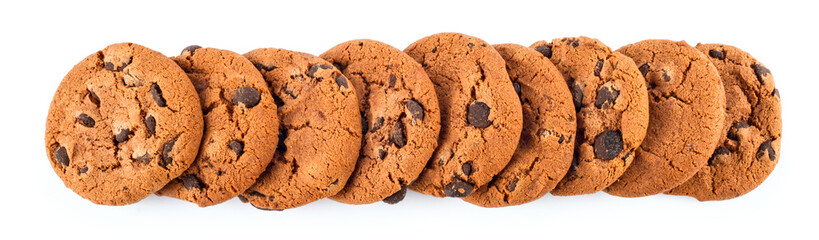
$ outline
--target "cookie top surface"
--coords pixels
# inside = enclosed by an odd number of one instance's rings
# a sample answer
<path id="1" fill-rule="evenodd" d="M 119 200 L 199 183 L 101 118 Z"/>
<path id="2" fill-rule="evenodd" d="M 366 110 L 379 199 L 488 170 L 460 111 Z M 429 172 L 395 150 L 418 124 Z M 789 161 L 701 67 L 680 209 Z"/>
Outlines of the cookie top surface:
<path id="1" fill-rule="evenodd" d="M 204 116 L 204 133 L 196 160 L 181 176 L 173 180 L 156 194 L 182 199 L 203 207 L 217 204 L 232 199 L 251 186 L 266 167 L 273 157 L 278 135 L 278 120 L 275 103 L 262 76 L 252 63 L 239 54 L 230 51 L 211 48 L 200 48 L 192 46 L 182 51 L 180 56 L 172 58 L 187 74 L 199 95 L 200 103 Z"/>
<path id="2" fill-rule="evenodd" d="M 523 128 L 518 146 L 508 165 L 487 184 L 482 186 L 463 199 L 468 202 L 485 207 L 499 207 L 523 204 L 538 199 L 554 188 L 567 171 L 571 165 L 576 127 L 574 106 L 572 102 L 572 96 L 561 74 L 549 60 L 535 50 L 516 44 L 502 44 L 493 46 L 506 61 L 506 68 L 516 90 L 519 90 L 523 116 Z"/>
<path id="3" fill-rule="evenodd" d="M 649 98 L 650 121 L 645 139 L 635 152 L 636 156 L 631 165 L 620 178 L 607 188 L 606 192 L 616 196 L 631 197 L 645 196 L 664 192 L 681 184 L 694 175 L 707 161 L 717 144 L 725 118 L 725 94 L 722 82 L 716 69 L 706 56 L 686 43 L 666 40 L 647 40 L 621 47 L 618 51 L 632 58 L 646 79 Z"/>
<path id="4" fill-rule="evenodd" d="M 340 69 L 351 85 L 356 91 L 362 118 L 363 143 L 355 170 L 343 189 L 330 199 L 346 203 L 357 204 L 371 203 L 383 200 L 389 203 L 396 203 L 403 199 L 407 185 L 418 177 L 435 149 L 440 128 L 440 112 L 434 86 L 420 64 L 400 50 L 381 42 L 370 40 L 353 40 L 337 45 L 320 56 Z"/>
<path id="5" fill-rule="evenodd" d="M 578 133 L 575 144 L 575 158 L 569 171 L 550 194 L 556 195 L 570 195 L 589 194 L 602 190 L 618 179 L 631 163 L 634 156 L 633 152 L 640 144 L 645 136 L 649 119 L 648 99 L 645 80 L 635 64 L 630 58 L 620 53 L 613 52 L 598 39 L 582 37 L 555 39 L 550 43 L 545 41 L 536 42 L 532 47 L 551 59 L 561 73 L 572 92 L 575 107 L 577 111 Z"/>
<path id="6" fill-rule="evenodd" d="M 435 86 L 441 111 L 441 129 L 438 145 L 427 165 L 418 179 L 409 188 L 432 196 L 466 197 L 478 187 L 488 183 L 492 177 L 503 169 L 512 157 L 518 142 L 522 126 L 522 112 L 520 102 L 506 71 L 504 60 L 496 50 L 481 39 L 457 33 L 440 33 L 420 39 L 406 48 L 405 52 L 422 65 Z"/>
<path id="7" fill-rule="evenodd" d="M 111 45 L 87 57 L 75 66 L 62 81 L 53 98 L 47 119 L 45 136 L 46 150 L 52 166 L 65 185 L 81 196 L 97 204 L 120 205 L 134 203 L 148 196 L 182 173 L 194 160 L 202 136 L 203 120 L 196 91 L 185 73 L 171 60 L 160 53 L 133 43 L 120 43 Z"/>
<path id="8" fill-rule="evenodd" d="M 286 209 L 295 207 L 334 195 L 341 190 L 354 169 L 361 144 L 361 120 L 355 91 L 348 81 L 331 63 L 309 54 L 272 48 L 254 50 L 244 54 L 261 72 L 277 105 L 278 116 L 280 120 L 279 131 L 279 142 L 273 159 L 268 168 L 249 189 L 240 195 L 240 199 L 262 209 Z"/>
<path id="9" fill-rule="evenodd" d="M 668 192 L 670 194 L 692 196 L 701 201 L 712 200 L 723 200 L 737 197 L 751 191 L 762 183 L 773 170 L 778 161 L 782 127 L 780 98 L 772 75 L 768 69 L 749 54 L 735 47 L 721 44 L 699 44 L 695 47 L 708 56 L 717 68 L 724 83 L 726 102 L 726 120 L 721 132 L 719 145 L 703 168 L 692 178 Z"/>

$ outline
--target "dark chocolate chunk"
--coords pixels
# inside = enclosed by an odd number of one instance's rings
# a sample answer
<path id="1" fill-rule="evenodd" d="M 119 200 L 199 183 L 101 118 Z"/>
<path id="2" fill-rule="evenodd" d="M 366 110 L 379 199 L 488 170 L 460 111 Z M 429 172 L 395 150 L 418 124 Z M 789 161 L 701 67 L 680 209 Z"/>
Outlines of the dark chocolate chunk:
<path id="1" fill-rule="evenodd" d="M 57 163 L 58 163 L 64 166 L 68 166 L 70 163 L 70 159 L 67 153 L 67 151 L 65 147 L 59 146 L 55 149 L 54 153 L 54 157 Z"/>
<path id="2" fill-rule="evenodd" d="M 471 194 L 474 189 L 474 185 L 472 184 L 456 178 L 454 178 L 452 182 L 446 185 L 443 190 L 444 194 L 449 197 L 453 197 L 460 198 L 465 197 Z"/>
<path id="3" fill-rule="evenodd" d="M 596 137 L 594 143 L 594 152 L 596 157 L 603 160 L 610 160 L 616 157 L 622 150 L 624 145 L 620 131 L 615 131 L 607 130 Z"/>
<path id="4" fill-rule="evenodd" d="M 402 121 L 397 121 L 394 127 L 390 136 L 390 138 L 391 142 L 395 144 L 398 148 L 401 148 L 405 146 L 407 142 L 406 140 L 405 133 L 405 127 Z"/>
<path id="5" fill-rule="evenodd" d="M 126 141 L 130 139 L 130 138 L 133 133 L 130 129 L 120 129 L 118 133 L 115 136 L 115 140 L 117 143 L 121 143 Z"/>
<path id="6" fill-rule="evenodd" d="M 724 60 L 725 58 L 725 53 L 719 50 L 713 49 L 708 51 L 710 52 L 709 53 L 710 57 L 715 58 L 720 60 Z"/>
<path id="7" fill-rule="evenodd" d="M 251 108 L 255 106 L 259 103 L 261 95 L 260 95 L 259 91 L 254 88 L 250 87 L 242 87 L 237 89 L 233 92 L 232 101 L 233 104 L 238 106 L 242 104 L 247 108 Z"/>
<path id="8" fill-rule="evenodd" d="M 716 163 L 716 159 L 721 155 L 726 155 L 731 153 L 732 152 L 728 149 L 723 147 L 718 147 L 720 148 L 717 148 L 709 159 L 708 161 L 708 165 L 710 166 L 714 166 Z"/>
<path id="9" fill-rule="evenodd" d="M 462 165 L 461 169 L 464 175 L 469 176 L 473 173 L 473 169 L 472 164 L 471 162 L 467 162 Z"/>
<path id="10" fill-rule="evenodd" d="M 86 166 L 87 167 L 83 167 L 79 169 L 79 174 L 83 174 L 87 172 L 88 171 L 88 167 Z"/>
<path id="11" fill-rule="evenodd" d="M 147 153 L 144 154 L 140 156 L 135 157 L 137 158 L 133 158 L 133 160 L 134 160 L 147 164 L 151 162 L 151 159 L 149 154 Z"/>
<path id="12" fill-rule="evenodd" d="M 577 82 L 572 79 L 571 80 L 572 84 L 570 90 L 571 90 L 573 102 L 575 106 L 576 111 L 580 111 L 578 110 L 582 108 L 582 103 L 584 95 L 583 92 L 582 86 L 580 86 Z"/>
<path id="13" fill-rule="evenodd" d="M 544 45 L 538 46 L 534 49 L 539 52 L 544 56 L 548 58 L 551 58 L 552 54 L 552 51 L 551 46 L 547 45 Z"/>
<path id="14" fill-rule="evenodd" d="M 156 120 L 153 116 L 149 115 L 145 118 L 146 131 L 147 130 L 149 134 L 155 134 L 156 128 Z"/>
<path id="15" fill-rule="evenodd" d="M 382 201 L 388 204 L 395 204 L 403 200 L 406 194 L 407 190 L 407 189 L 406 185 L 402 185 L 400 189 L 400 190 L 384 199 Z"/>
<path id="16" fill-rule="evenodd" d="M 770 160 L 773 161 L 776 159 L 776 154 L 771 144 L 773 140 L 767 140 L 761 144 L 758 150 L 756 155 L 757 159 L 761 159 L 765 154 L 767 152 Z"/>
<path id="17" fill-rule="evenodd" d="M 763 81 L 763 77 L 769 74 L 770 74 L 770 70 L 761 64 L 759 63 L 754 63 L 752 66 L 752 67 L 757 78 L 761 85 L 765 85 L 765 82 Z"/>
<path id="18" fill-rule="evenodd" d="M 91 117 L 84 113 L 82 113 L 77 116 L 76 115 L 76 120 L 82 125 L 88 127 L 94 127 L 95 125 L 95 120 Z"/>
<path id="19" fill-rule="evenodd" d="M 161 159 L 162 161 L 159 162 L 159 165 L 163 167 L 168 167 L 166 166 L 172 164 L 173 158 L 171 155 L 174 146 L 177 139 L 172 139 L 172 140 L 166 143 L 163 147 L 163 149 Z"/>
<path id="20" fill-rule="evenodd" d="M 487 104 L 479 101 L 475 101 L 469 105 L 468 110 L 467 117 L 468 123 L 478 128 L 485 128 L 491 125 L 492 121 L 489 120 L 490 108 Z"/>
<path id="21" fill-rule="evenodd" d="M 619 91 L 609 86 L 603 86 L 598 90 L 595 103 L 595 107 L 602 109 L 607 109 L 614 105 L 615 101 L 619 96 Z"/>
<path id="22" fill-rule="evenodd" d="M 506 189 L 511 192 L 515 190 L 516 188 L 516 184 L 518 183 L 518 179 L 516 179 L 512 181 L 507 185 Z"/>
<path id="23" fill-rule="evenodd" d="M 335 80 L 338 86 L 341 87 L 348 88 L 348 82 L 347 78 L 343 75 L 338 75 Z"/>
<path id="24" fill-rule="evenodd" d="M 671 77 L 670 76 L 666 70 L 663 70 L 662 79 L 665 82 L 669 82 L 671 81 Z"/>
<path id="25" fill-rule="evenodd" d="M 738 140 L 739 135 L 738 134 L 740 130 L 746 128 L 750 127 L 750 125 L 745 121 L 741 121 L 733 124 L 727 133 L 727 138 L 733 140 Z"/>
<path id="26" fill-rule="evenodd" d="M 387 152 L 383 149 L 378 149 L 378 158 L 381 159 L 385 159 L 385 158 L 387 154 Z"/>
<path id="27" fill-rule="evenodd" d="M 599 59 L 596 65 L 594 72 L 594 76 L 595 76 L 599 77 L 602 71 L 604 64 L 604 63 L 603 59 Z"/>
<path id="28" fill-rule="evenodd" d="M 277 66 L 271 65 L 266 65 L 259 63 L 254 63 L 254 67 L 258 69 L 260 71 L 271 71 L 277 68 Z"/>
<path id="29" fill-rule="evenodd" d="M 120 66 L 116 66 L 114 63 L 110 62 L 104 62 L 104 65 L 106 69 L 110 71 L 117 72 L 121 71 L 131 63 L 132 59 L 133 58 L 129 58 L 126 62 L 123 62 Z"/>
<path id="30" fill-rule="evenodd" d="M 199 189 L 203 188 L 203 184 L 202 184 L 201 180 L 194 175 L 192 174 L 181 176 L 184 188 L 189 190 L 192 189 Z"/>
<path id="31" fill-rule="evenodd" d="M 308 76 L 313 77 L 315 77 L 315 74 L 318 70 L 323 69 L 333 69 L 333 66 L 324 64 L 318 64 L 311 66 L 308 71 Z"/>
<path id="32" fill-rule="evenodd" d="M 389 80 L 388 83 L 390 87 L 394 87 L 396 83 L 397 79 L 397 78 L 394 74 L 390 74 L 389 76 Z"/>
<path id="33" fill-rule="evenodd" d="M 95 104 L 98 106 L 100 105 L 100 100 L 97 94 L 94 92 L 90 90 L 88 90 L 89 95 L 89 99 Z"/>
<path id="34" fill-rule="evenodd" d="M 185 54 L 183 53 L 187 51 L 190 52 L 190 55 L 193 56 L 195 52 L 195 50 L 202 48 L 201 46 L 197 45 L 191 45 L 185 48 L 184 48 L 180 54 Z"/>
<path id="35" fill-rule="evenodd" d="M 167 106 L 161 90 L 157 83 L 152 83 L 151 87 L 150 88 L 150 92 L 154 100 L 160 108 L 161 107 L 165 107 Z"/>
<path id="36" fill-rule="evenodd" d="M 423 120 L 424 118 L 424 110 L 423 106 L 416 101 L 412 99 L 409 100 L 408 99 L 405 105 L 406 105 L 407 110 L 409 110 L 410 114 L 411 115 L 413 119 L 419 120 Z"/>
<path id="37" fill-rule="evenodd" d="M 381 128 L 382 127 L 384 122 L 384 118 L 382 117 L 377 117 L 374 122 L 371 128 L 370 127 L 370 132 L 374 132 Z"/>
<path id="38" fill-rule="evenodd" d="M 650 71 L 650 67 L 648 63 L 645 63 L 638 68 L 642 75 L 645 77 L 648 72 Z"/>
<path id="39" fill-rule="evenodd" d="M 243 154 L 244 147 L 244 143 L 241 141 L 235 140 L 231 140 L 228 145 L 231 150 L 237 155 L 237 159 L 239 157 Z"/>

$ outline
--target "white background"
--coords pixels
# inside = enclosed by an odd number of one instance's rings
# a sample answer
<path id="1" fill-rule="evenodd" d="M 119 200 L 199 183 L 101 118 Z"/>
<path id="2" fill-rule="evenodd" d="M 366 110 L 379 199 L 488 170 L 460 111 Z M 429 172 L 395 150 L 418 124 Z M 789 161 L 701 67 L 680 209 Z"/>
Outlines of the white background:
<path id="1" fill-rule="evenodd" d="M 536 3 L 508 1 L 447 3 L 440 1 L 401 3 L 389 1 L 364 3 L 307 1 L 275 3 L 237 3 L 214 5 L 203 2 L 177 3 L 167 1 L 148 3 L 141 1 L 84 3 L 3 1 L 0 5 L 0 207 L 0 240 L 48 236 L 59 239 L 130 238 L 209 238 L 300 239 L 304 237 L 346 238 L 428 238 L 497 239 L 587 238 L 753 238 L 771 239 L 785 236 L 816 239 L 817 196 L 816 192 L 819 155 L 817 123 L 819 53 L 817 47 L 817 6 L 783 1 L 722 3 L 715 1 L 673 1 L 669 3 L 589 3 L 564 0 L 556 3 Z M 421 37 L 444 31 L 456 31 L 479 37 L 490 43 L 517 43 L 527 46 L 538 40 L 583 35 L 598 38 L 614 49 L 647 38 L 684 40 L 693 45 L 699 42 L 732 44 L 748 51 L 772 70 L 782 98 L 784 127 L 780 163 L 770 177 L 757 190 L 734 200 L 701 203 L 692 198 L 661 195 L 632 199 L 614 197 L 603 193 L 572 197 L 547 197 L 525 205 L 498 209 L 483 209 L 456 199 L 440 199 L 411 192 L 399 205 L 374 204 L 361 206 L 340 204 L 326 199 L 295 209 L 278 212 L 260 211 L 235 199 L 206 209 L 175 199 L 152 196 L 139 203 L 122 207 L 96 206 L 66 188 L 50 167 L 43 146 L 45 120 L 53 92 L 71 67 L 86 56 L 113 43 L 131 41 L 172 56 L 190 44 L 227 49 L 240 53 L 262 47 L 276 47 L 318 54 L 345 40 L 368 38 L 382 41 L 401 49 Z"/>

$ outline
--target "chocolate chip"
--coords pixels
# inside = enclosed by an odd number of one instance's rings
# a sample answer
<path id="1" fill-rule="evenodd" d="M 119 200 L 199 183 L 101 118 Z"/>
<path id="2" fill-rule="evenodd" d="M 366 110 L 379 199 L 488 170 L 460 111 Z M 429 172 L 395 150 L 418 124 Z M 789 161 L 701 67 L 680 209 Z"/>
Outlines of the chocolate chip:
<path id="1" fill-rule="evenodd" d="M 506 190 L 508 190 L 510 192 L 514 191 L 516 188 L 516 184 L 518 183 L 518 179 L 516 179 L 512 181 L 507 185 Z"/>
<path id="2" fill-rule="evenodd" d="M 435 46 L 431 51 L 432 53 L 436 53 L 437 51 L 437 46 Z"/>
<path id="3" fill-rule="evenodd" d="M 576 82 L 572 79 L 570 81 L 572 82 L 570 91 L 571 90 L 573 102 L 576 110 L 577 111 L 582 108 L 582 104 L 583 98 L 584 96 L 582 87 Z"/>
<path id="4" fill-rule="evenodd" d="M 83 167 L 79 169 L 79 174 L 83 174 L 87 172 L 88 171 L 88 167 Z"/>
<path id="5" fill-rule="evenodd" d="M 560 137 L 559 135 L 558 143 L 561 144 L 564 142 L 565 138 L 565 137 L 561 135 Z"/>
<path id="6" fill-rule="evenodd" d="M 254 63 L 254 67 L 258 69 L 260 71 L 271 71 L 277 68 L 277 66 L 271 65 L 266 65 L 259 63 Z"/>
<path id="7" fill-rule="evenodd" d="M 151 87 L 150 88 L 150 92 L 154 100 L 160 108 L 161 107 L 165 107 L 167 106 L 161 90 L 157 83 L 152 83 Z"/>
<path id="8" fill-rule="evenodd" d="M 491 125 L 493 122 L 489 120 L 490 109 L 488 105 L 479 101 L 475 101 L 469 105 L 468 110 L 467 118 L 468 122 L 475 127 L 480 128 L 485 128 Z"/>
<path id="9" fill-rule="evenodd" d="M 544 56 L 548 58 L 551 58 L 552 54 L 552 51 L 551 46 L 547 45 L 542 45 L 535 48 L 535 50 L 539 52 Z"/>
<path id="10" fill-rule="evenodd" d="M 412 99 L 408 100 L 407 100 L 406 104 L 406 107 L 413 119 L 419 120 L 423 120 L 424 118 L 424 110 L 423 106 L 416 101 Z"/>
<path id="11" fill-rule="evenodd" d="M 775 88 L 772 93 L 772 96 L 776 96 L 778 98 L 780 97 L 779 90 Z"/>
<path id="12" fill-rule="evenodd" d="M 718 147 L 720 148 L 717 148 L 709 159 L 708 161 L 708 165 L 710 166 L 714 166 L 716 163 L 716 159 L 721 155 L 726 155 L 731 153 L 732 152 L 728 149 L 723 147 Z"/>
<path id="13" fill-rule="evenodd" d="M 645 63 L 638 68 L 642 75 L 645 77 L 648 72 L 649 72 L 650 68 L 649 64 L 647 63 Z"/>
<path id="14" fill-rule="evenodd" d="M 151 159 L 148 153 L 146 153 L 142 155 L 135 158 L 133 159 L 135 160 L 146 164 L 150 163 Z"/>
<path id="15" fill-rule="evenodd" d="M 471 175 L 473 172 L 473 168 L 471 162 L 467 162 L 463 164 L 461 168 L 462 172 L 467 176 L 471 176 Z"/>
<path id="16" fill-rule="evenodd" d="M 725 58 L 725 53 L 719 50 L 713 49 L 708 51 L 710 52 L 709 53 L 710 57 L 715 58 L 720 60 L 724 60 Z"/>
<path id="17" fill-rule="evenodd" d="M 232 103 L 235 105 L 240 106 L 241 103 L 247 108 L 251 108 L 255 106 L 259 103 L 261 97 L 259 91 L 254 88 L 250 87 L 242 87 L 237 89 L 233 92 Z"/>
<path id="18" fill-rule="evenodd" d="M 104 65 L 106 69 L 110 71 L 117 72 L 121 71 L 131 63 L 132 59 L 133 58 L 129 58 L 126 62 L 123 62 L 121 66 L 115 66 L 114 63 L 110 62 L 105 62 Z"/>
<path id="19" fill-rule="evenodd" d="M 607 109 L 611 107 L 615 102 L 618 97 L 620 92 L 618 90 L 614 89 L 609 86 L 603 86 L 598 90 L 595 103 L 595 107 L 599 109 Z"/>
<path id="20" fill-rule="evenodd" d="M 214 173 L 218 176 L 220 176 L 224 174 L 224 173 L 225 172 L 218 170 Z"/>
<path id="21" fill-rule="evenodd" d="M 199 189 L 203 188 L 203 184 L 202 184 L 200 179 L 198 179 L 195 175 L 191 174 L 181 176 L 184 188 L 189 190 L 192 189 Z"/>
<path id="22" fill-rule="evenodd" d="M 197 45 L 191 45 L 185 48 L 184 48 L 180 54 L 185 54 L 183 53 L 187 51 L 190 52 L 190 55 L 193 56 L 195 52 L 195 50 L 202 48 L 201 46 Z"/>
<path id="23" fill-rule="evenodd" d="M 382 149 L 378 149 L 378 158 L 381 159 L 385 159 L 385 158 L 387 154 L 387 152 L 386 151 Z"/>
<path id="24" fill-rule="evenodd" d="M 402 121 L 397 121 L 392 131 L 390 139 L 392 143 L 393 143 L 399 148 L 401 148 L 405 146 L 407 142 L 406 140 L 405 133 L 405 127 Z"/>
<path id="25" fill-rule="evenodd" d="M 395 204 L 403 200 L 405 197 L 407 190 L 407 189 L 406 185 L 401 185 L 401 186 L 400 190 L 384 199 L 382 201 L 388 204 Z"/>
<path id="26" fill-rule="evenodd" d="M 171 153 L 177 139 L 174 139 L 164 144 L 161 159 L 160 166 L 165 167 L 171 164 L 173 160 Z"/>
<path id="27" fill-rule="evenodd" d="M 754 63 L 752 66 L 752 67 L 757 78 L 759 82 L 763 85 L 765 85 L 765 82 L 763 81 L 763 77 L 769 74 L 770 74 L 770 70 L 761 64 L 759 63 Z"/>
<path id="28" fill-rule="evenodd" d="M 474 185 L 456 178 L 452 182 L 446 185 L 443 190 L 444 194 L 449 197 L 453 197 L 460 198 L 465 197 L 469 195 L 473 192 Z"/>
<path id="29" fill-rule="evenodd" d="M 82 113 L 77 116 L 76 117 L 77 121 L 82 125 L 88 127 L 94 127 L 95 125 L 95 120 L 91 117 L 84 113 Z"/>
<path id="30" fill-rule="evenodd" d="M 776 154 L 771 144 L 772 140 L 767 140 L 761 144 L 756 155 L 757 159 L 761 159 L 765 154 L 766 151 L 770 160 L 773 161 L 776 159 Z"/>
<path id="31" fill-rule="evenodd" d="M 338 75 L 335 80 L 338 86 L 346 88 L 348 88 L 347 78 L 345 76 L 341 75 Z"/>
<path id="32" fill-rule="evenodd" d="M 238 195 L 237 197 L 241 202 L 246 203 L 248 202 L 248 200 L 245 196 L 241 195 Z"/>
<path id="33" fill-rule="evenodd" d="M 117 143 L 121 143 L 126 141 L 129 140 L 132 133 L 130 130 L 131 129 L 120 129 L 118 133 L 115 136 L 115 140 Z"/>
<path id="34" fill-rule="evenodd" d="M 145 123 L 147 131 L 151 134 L 155 134 L 156 126 L 156 120 L 153 116 L 149 115 L 145 118 Z"/>
<path id="35" fill-rule="evenodd" d="M 381 128 L 382 127 L 384 122 L 384 118 L 382 117 L 377 117 L 372 126 L 370 129 L 370 132 L 374 132 Z"/>
<path id="36" fill-rule="evenodd" d="M 615 131 L 607 130 L 596 137 L 594 143 L 594 152 L 596 157 L 603 160 L 610 160 L 616 157 L 622 151 L 623 147 L 623 142 L 621 134 L 619 131 Z"/>
<path id="37" fill-rule="evenodd" d="M 516 93 L 520 98 L 521 95 L 521 87 L 520 83 L 516 82 L 513 82 L 513 86 Z"/>
<path id="38" fill-rule="evenodd" d="M 474 47 L 474 43 L 468 43 L 468 47 L 470 48 Z"/>
<path id="39" fill-rule="evenodd" d="M 311 77 L 315 77 L 315 73 L 320 69 L 332 69 L 333 67 L 334 66 L 323 64 L 316 64 L 318 65 L 314 65 L 309 68 L 308 75 Z"/>
<path id="40" fill-rule="evenodd" d="M 604 64 L 604 63 L 603 59 L 599 59 L 597 63 L 594 71 L 594 75 L 598 77 L 599 77 L 602 71 Z"/>
<path id="41" fill-rule="evenodd" d="M 748 123 L 744 121 L 740 121 L 733 124 L 729 130 L 727 134 L 727 138 L 733 140 L 738 140 L 738 134 L 740 130 L 751 126 Z"/>
<path id="42" fill-rule="evenodd" d="M 397 78 L 394 74 L 390 74 L 389 77 L 389 81 L 388 83 L 390 87 L 394 87 L 396 83 L 397 79 Z"/>
<path id="43" fill-rule="evenodd" d="M 67 149 L 61 146 L 58 146 L 54 152 L 54 157 L 56 161 L 56 162 L 64 166 L 68 166 L 70 163 L 70 159 L 67 153 Z"/>
<path id="44" fill-rule="evenodd" d="M 575 48 L 579 46 L 579 41 L 575 39 L 574 40 L 573 39 L 571 43 L 572 47 L 574 47 Z"/>
<path id="45" fill-rule="evenodd" d="M 89 98 L 92 102 L 98 106 L 100 105 L 100 100 L 97 94 L 94 92 L 90 90 L 87 90 L 89 94 Z"/>
<path id="46" fill-rule="evenodd" d="M 242 141 L 235 140 L 231 140 L 228 145 L 231 150 L 237 155 L 237 158 L 241 156 L 243 153 L 244 145 Z"/>
<path id="47" fill-rule="evenodd" d="M 665 70 L 663 70 L 662 79 L 665 82 L 669 82 L 671 81 L 671 77 L 669 76 L 667 71 Z"/>

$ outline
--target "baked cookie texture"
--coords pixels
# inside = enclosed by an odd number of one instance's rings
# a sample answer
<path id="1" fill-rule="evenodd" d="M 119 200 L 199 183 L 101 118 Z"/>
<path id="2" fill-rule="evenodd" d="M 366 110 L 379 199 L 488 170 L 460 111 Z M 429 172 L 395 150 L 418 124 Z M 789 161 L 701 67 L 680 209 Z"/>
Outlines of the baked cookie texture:
<path id="1" fill-rule="evenodd" d="M 364 204 L 382 201 L 393 204 L 402 200 L 406 193 L 406 186 L 418 177 L 435 149 L 440 128 L 440 113 L 437 96 L 432 83 L 420 64 L 400 50 L 381 42 L 362 39 L 342 43 L 328 50 L 320 56 L 334 65 L 348 78 L 351 87 L 355 88 L 361 113 L 363 141 L 355 170 L 343 189 L 337 194 L 329 198 L 336 201 L 352 204 Z"/>
<path id="2" fill-rule="evenodd" d="M 699 44 L 695 47 L 708 56 L 719 72 L 724 84 L 726 101 L 726 120 L 721 132 L 719 144 L 704 167 L 693 177 L 681 185 L 669 190 L 667 194 L 692 196 L 701 201 L 732 199 L 749 192 L 761 184 L 773 170 L 779 160 L 782 126 L 780 97 L 772 75 L 768 69 L 749 54 L 733 46 L 718 44 Z"/>
<path id="3" fill-rule="evenodd" d="M 344 186 L 355 167 L 361 143 L 361 120 L 355 91 L 344 75 L 327 61 L 309 54 L 274 48 L 255 49 L 245 55 L 263 75 L 277 107 L 279 121 L 279 140 L 274 157 L 267 169 L 247 191 L 239 196 L 241 200 L 261 209 L 280 210 L 300 206 L 338 193 Z"/>
<path id="4" fill-rule="evenodd" d="M 622 176 L 605 190 L 609 194 L 625 197 L 640 197 L 664 192 L 681 184 L 690 178 L 705 165 L 717 145 L 725 119 L 725 92 L 718 71 L 703 53 L 683 42 L 675 42 L 667 40 L 645 40 L 640 42 L 622 47 L 617 51 L 632 58 L 646 79 L 649 96 L 650 119 L 646 137 L 635 153 L 635 159 Z"/>
<path id="5" fill-rule="evenodd" d="M 562 76 L 549 59 L 532 49 L 516 44 L 493 45 L 506 62 L 506 68 L 520 99 L 522 105 L 523 125 L 521 136 L 517 148 L 508 165 L 487 184 L 482 186 L 463 199 L 468 202 L 485 207 L 500 207 L 524 204 L 535 200 L 550 192 L 565 175 L 571 164 L 574 148 L 574 142 L 576 127 L 574 107 L 571 94 Z"/>
<path id="6" fill-rule="evenodd" d="M 404 51 L 423 66 L 435 86 L 441 112 L 441 128 L 438 145 L 427 165 L 418 179 L 410 185 L 410 189 L 426 194 L 441 197 L 467 197 L 478 187 L 486 184 L 508 164 L 516 148 L 522 128 L 521 104 L 505 69 L 505 62 L 498 52 L 481 39 L 458 33 L 439 33 L 421 39 L 411 44 Z"/>
<path id="7" fill-rule="evenodd" d="M 214 205 L 234 198 L 252 185 L 264 170 L 273 157 L 278 136 L 279 124 L 275 103 L 264 79 L 252 63 L 241 55 L 230 51 L 196 46 L 190 46 L 182 51 L 181 55 L 172 58 L 187 74 L 199 95 L 200 103 L 204 117 L 204 133 L 196 160 L 181 176 L 175 179 L 156 194 L 172 197 L 195 203 L 202 207 Z"/>
<path id="8" fill-rule="evenodd" d="M 644 78 L 631 58 L 613 51 L 599 40 L 582 36 L 574 38 L 555 39 L 550 42 L 540 41 L 531 46 L 552 61 L 561 73 L 572 92 L 574 104 L 577 111 L 578 136 L 575 140 L 575 152 L 572 167 L 551 193 L 559 196 L 588 194 L 601 191 L 620 177 L 630 165 L 635 155 L 634 151 L 644 139 L 649 122 L 648 95 Z"/>
<path id="9" fill-rule="evenodd" d="M 52 101 L 46 123 L 45 141 L 46 151 L 52 167 L 68 188 L 94 203 L 108 205 L 124 205 L 138 202 L 161 188 L 172 179 L 180 175 L 194 161 L 203 131 L 203 121 L 198 97 L 188 77 L 174 62 L 160 53 L 133 43 L 112 44 L 102 50 L 92 54 L 74 66 L 61 82 Z"/>

